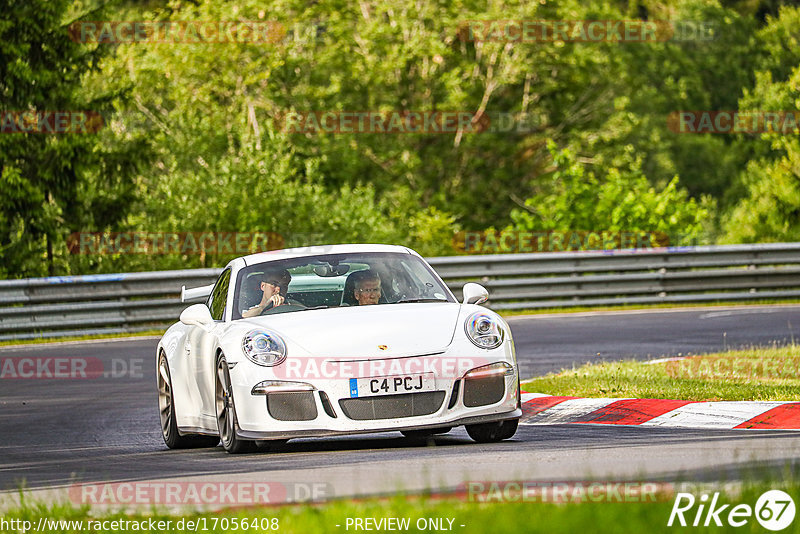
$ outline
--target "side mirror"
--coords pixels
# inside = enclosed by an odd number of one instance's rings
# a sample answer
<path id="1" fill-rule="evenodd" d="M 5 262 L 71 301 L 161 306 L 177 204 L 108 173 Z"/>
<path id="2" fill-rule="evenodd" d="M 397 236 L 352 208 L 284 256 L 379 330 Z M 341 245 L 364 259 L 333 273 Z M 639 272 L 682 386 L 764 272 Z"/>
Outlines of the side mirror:
<path id="1" fill-rule="evenodd" d="M 199 304 L 195 304 L 188 307 L 180 314 L 180 322 L 189 325 L 203 326 L 214 322 L 209 309 L 205 304 L 201 303 Z"/>
<path id="2" fill-rule="evenodd" d="M 205 286 L 195 288 L 187 289 L 186 286 L 182 286 L 181 291 L 181 302 L 185 302 L 189 300 L 208 297 L 211 293 L 215 285 L 213 282 L 212 284 Z"/>
<path id="3" fill-rule="evenodd" d="M 466 283 L 463 287 L 463 304 L 480 304 L 488 300 L 488 291 L 482 285 L 475 283 Z"/>

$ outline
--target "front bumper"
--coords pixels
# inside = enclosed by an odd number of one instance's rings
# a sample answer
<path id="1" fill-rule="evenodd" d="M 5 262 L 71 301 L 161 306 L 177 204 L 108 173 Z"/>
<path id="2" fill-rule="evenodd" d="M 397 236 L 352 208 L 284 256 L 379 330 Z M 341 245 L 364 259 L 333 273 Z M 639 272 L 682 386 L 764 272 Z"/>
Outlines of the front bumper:
<path id="1" fill-rule="evenodd" d="M 405 425 L 365 430 L 333 430 L 326 428 L 287 431 L 248 431 L 238 428 L 236 433 L 238 438 L 256 440 L 283 439 L 310 437 L 324 437 L 370 433 L 390 432 L 401 430 L 422 430 L 493 422 L 512 419 L 518 419 L 522 414 L 522 410 L 518 408 L 509 413 L 468 417 L 450 421 L 439 421 L 435 423 L 421 425 L 417 424 L 409 426 Z"/>
<path id="2" fill-rule="evenodd" d="M 404 409 L 404 403 L 411 405 L 414 400 L 407 394 L 408 402 L 399 397 L 403 394 L 356 398 L 367 401 L 354 412 L 349 381 L 352 376 L 314 377 L 301 376 L 289 378 L 278 373 L 272 368 L 258 366 L 246 360 L 238 363 L 230 371 L 238 422 L 237 434 L 240 438 L 258 440 L 332 436 L 365 433 L 441 428 L 514 419 L 521 417 L 518 376 L 513 347 L 510 342 L 492 351 L 483 351 L 455 360 L 457 364 L 445 370 L 434 365 L 435 389 L 423 400 L 422 393 L 417 393 L 417 407 L 397 416 Z M 302 395 L 301 408 L 290 407 L 280 412 L 276 411 L 277 402 L 267 400 L 271 394 L 253 394 L 253 387 L 261 381 L 291 380 L 311 386 Z M 476 405 L 475 382 L 468 386 L 464 378 L 465 370 L 499 362 L 504 362 L 510 365 L 514 372 L 495 378 L 493 393 L 487 395 L 483 404 Z M 412 357 L 424 365 L 426 358 L 448 359 L 447 353 Z M 388 369 L 392 368 L 392 359 L 386 359 Z M 416 363 L 404 357 L 403 364 Z M 358 376 L 354 378 L 367 378 L 374 375 Z M 374 417 L 369 415 L 370 409 L 375 413 Z M 371 404 L 370 399 L 379 399 Z"/>

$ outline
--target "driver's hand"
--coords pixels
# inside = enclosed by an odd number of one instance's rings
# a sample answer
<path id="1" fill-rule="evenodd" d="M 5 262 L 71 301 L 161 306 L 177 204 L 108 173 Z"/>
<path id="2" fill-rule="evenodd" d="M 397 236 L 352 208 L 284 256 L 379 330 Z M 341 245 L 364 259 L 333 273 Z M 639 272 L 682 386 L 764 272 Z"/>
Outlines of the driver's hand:
<path id="1" fill-rule="evenodd" d="M 278 294 L 275 294 L 268 300 L 266 304 L 272 303 L 272 307 L 276 307 L 281 305 L 284 303 L 285 299 L 282 295 Z"/>

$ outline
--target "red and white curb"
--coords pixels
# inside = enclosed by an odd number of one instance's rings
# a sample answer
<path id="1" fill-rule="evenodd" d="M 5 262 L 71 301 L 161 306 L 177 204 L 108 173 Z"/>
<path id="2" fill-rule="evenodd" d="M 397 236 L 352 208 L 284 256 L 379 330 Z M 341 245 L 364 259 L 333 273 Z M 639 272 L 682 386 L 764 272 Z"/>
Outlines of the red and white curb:
<path id="1" fill-rule="evenodd" d="M 576 424 L 630 425 L 687 428 L 726 429 L 763 429 L 800 430 L 800 402 L 760 401 L 725 401 L 703 402 L 657 399 L 646 399 L 582 398 L 522 393 L 523 414 L 520 423 L 531 425 Z"/>

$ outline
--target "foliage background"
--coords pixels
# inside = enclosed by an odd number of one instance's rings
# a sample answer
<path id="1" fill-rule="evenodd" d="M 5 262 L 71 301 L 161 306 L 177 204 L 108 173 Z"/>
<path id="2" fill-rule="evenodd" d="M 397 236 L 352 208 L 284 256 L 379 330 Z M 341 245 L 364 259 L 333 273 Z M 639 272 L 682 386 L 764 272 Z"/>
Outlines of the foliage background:
<path id="1" fill-rule="evenodd" d="M 99 4 L 85 0 L 0 0 L 0 111 L 86 109 L 103 111 L 110 121 L 97 135 L 49 136 L 30 134 L 0 134 L 0 277 L 20 277 L 220 265 L 229 259 L 223 255 L 74 255 L 67 250 L 67 237 L 74 232 L 129 231 L 164 232 L 278 232 L 291 244 L 387 242 L 409 245 L 425 255 L 456 254 L 453 237 L 462 230 L 665 231 L 677 244 L 788 241 L 800 239 L 800 143 L 796 134 L 678 135 L 667 129 L 667 115 L 678 110 L 798 110 L 800 105 L 800 8 L 775 0 L 504 1 L 296 0 L 116 0 Z M 478 113 L 525 113 L 536 119 L 526 132 L 452 134 L 286 134 L 275 119 L 289 110 L 466 110 Z M 544 19 L 593 20 L 634 18 L 702 22 L 714 30 L 709 39 L 650 43 L 476 42 L 464 38 L 469 19 Z M 68 39 L 67 25 L 76 20 L 153 20 L 160 21 L 277 20 L 290 30 L 278 43 L 177 43 L 83 44 Z"/>

